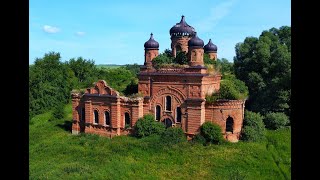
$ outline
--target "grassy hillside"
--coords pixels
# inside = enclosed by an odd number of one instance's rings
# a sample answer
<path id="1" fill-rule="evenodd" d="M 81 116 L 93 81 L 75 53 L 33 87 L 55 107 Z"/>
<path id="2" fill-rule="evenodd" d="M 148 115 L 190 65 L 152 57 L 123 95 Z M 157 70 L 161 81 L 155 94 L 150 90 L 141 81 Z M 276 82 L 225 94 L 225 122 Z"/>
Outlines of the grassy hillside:
<path id="1" fill-rule="evenodd" d="M 123 136 L 110 139 L 93 135 L 82 135 L 76 136 L 71 134 L 70 130 L 71 120 L 71 105 L 67 105 L 65 109 L 67 115 L 64 120 L 54 121 L 48 121 L 51 116 L 50 112 L 36 116 L 31 120 L 29 128 L 30 138 L 29 150 L 30 156 L 30 179 L 147 179 L 262 179 L 290 179 L 291 169 L 291 140 L 290 129 L 284 129 L 276 131 L 268 131 L 266 142 L 256 143 L 241 142 L 232 144 L 204 146 L 199 144 L 185 143 L 180 144 L 169 147 L 161 145 L 161 140 L 157 137 L 151 137 L 140 139 Z"/>

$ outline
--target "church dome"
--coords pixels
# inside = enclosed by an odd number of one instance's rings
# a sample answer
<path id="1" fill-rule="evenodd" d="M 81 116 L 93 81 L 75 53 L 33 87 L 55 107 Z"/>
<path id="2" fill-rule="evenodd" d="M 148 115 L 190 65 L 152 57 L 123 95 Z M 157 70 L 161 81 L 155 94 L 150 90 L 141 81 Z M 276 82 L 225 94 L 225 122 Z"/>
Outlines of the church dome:
<path id="1" fill-rule="evenodd" d="M 207 43 L 204 47 L 204 52 L 217 52 L 217 46 L 211 42 L 211 39 L 209 39 L 208 45 Z"/>
<path id="2" fill-rule="evenodd" d="M 170 35 L 173 36 L 193 36 L 194 32 L 195 32 L 195 29 L 191 26 L 187 24 L 184 17 L 186 17 L 182 15 L 181 21 L 175 25 L 170 29 Z"/>
<path id="3" fill-rule="evenodd" d="M 188 42 L 188 46 L 191 47 L 199 47 L 203 48 L 204 44 L 204 41 L 202 40 L 198 37 L 196 31 L 194 34 L 194 38 L 193 36 Z"/>
<path id="4" fill-rule="evenodd" d="M 150 34 L 150 38 L 147 42 L 146 41 L 144 45 L 145 49 L 158 49 L 159 47 L 159 43 L 153 39 L 153 33 Z"/>

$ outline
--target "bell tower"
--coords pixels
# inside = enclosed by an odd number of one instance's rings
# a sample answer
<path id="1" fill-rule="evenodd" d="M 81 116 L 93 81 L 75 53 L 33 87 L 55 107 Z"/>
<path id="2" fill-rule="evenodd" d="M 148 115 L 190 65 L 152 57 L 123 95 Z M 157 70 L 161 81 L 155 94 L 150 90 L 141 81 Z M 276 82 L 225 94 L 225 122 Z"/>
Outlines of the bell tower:
<path id="1" fill-rule="evenodd" d="M 192 26 L 188 25 L 185 20 L 185 16 L 183 15 L 182 14 L 180 22 L 173 26 L 170 30 L 171 41 L 171 45 L 172 53 L 173 57 L 177 57 L 176 56 L 179 51 L 185 51 L 187 54 L 188 50 L 188 41 L 193 37 L 195 30 Z"/>

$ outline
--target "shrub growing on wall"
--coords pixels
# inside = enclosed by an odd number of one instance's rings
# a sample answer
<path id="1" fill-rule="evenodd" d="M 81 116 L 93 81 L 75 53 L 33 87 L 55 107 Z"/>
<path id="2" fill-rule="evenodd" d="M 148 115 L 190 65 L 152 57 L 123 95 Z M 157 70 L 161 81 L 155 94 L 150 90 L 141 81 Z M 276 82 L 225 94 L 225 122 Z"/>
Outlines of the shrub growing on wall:
<path id="1" fill-rule="evenodd" d="M 150 114 L 146 114 L 148 115 L 145 115 L 141 118 L 139 118 L 134 127 L 135 135 L 137 137 L 142 137 L 149 136 L 153 134 L 161 134 L 165 131 L 165 127 L 163 124 L 156 121 L 155 120 L 154 116 Z"/>
<path id="2" fill-rule="evenodd" d="M 224 140 L 222 135 L 222 131 L 220 126 L 211 122 L 206 122 L 201 126 L 200 131 L 201 135 L 206 139 L 206 142 L 214 143 L 215 144 L 219 144 L 223 142 Z"/>
<path id="3" fill-rule="evenodd" d="M 265 126 L 263 120 L 263 116 L 259 113 L 257 113 L 246 110 L 243 124 L 244 126 L 242 130 L 242 134 L 241 139 L 248 141 L 258 141 L 264 139 L 265 135 Z"/>
<path id="4" fill-rule="evenodd" d="M 265 115 L 264 122 L 266 126 L 266 128 L 274 130 L 281 128 L 285 126 L 289 123 L 289 119 L 287 115 L 285 113 L 277 112 L 270 112 Z"/>

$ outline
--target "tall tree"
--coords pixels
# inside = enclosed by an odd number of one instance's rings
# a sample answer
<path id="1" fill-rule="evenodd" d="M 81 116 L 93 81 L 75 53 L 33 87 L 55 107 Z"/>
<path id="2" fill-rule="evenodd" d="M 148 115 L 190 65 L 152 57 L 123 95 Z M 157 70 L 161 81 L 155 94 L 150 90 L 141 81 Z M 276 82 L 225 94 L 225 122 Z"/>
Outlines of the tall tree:
<path id="1" fill-rule="evenodd" d="M 93 60 L 88 60 L 81 58 L 83 57 L 79 57 L 76 59 L 72 58 L 67 62 L 66 63 L 72 70 L 77 78 L 78 80 L 76 86 L 78 88 L 84 88 L 88 87 L 94 82 L 95 78 L 97 75 L 98 71 L 95 65 Z"/>
<path id="2" fill-rule="evenodd" d="M 72 70 L 65 64 L 59 61 L 61 60 L 60 53 L 50 52 L 45 54 L 43 58 L 37 58 L 34 65 L 29 68 L 29 112 L 31 116 L 45 111 L 51 109 L 55 107 L 61 103 L 67 103 L 70 99 L 70 92 L 74 86 L 76 78 Z"/>
<path id="3" fill-rule="evenodd" d="M 287 26 L 283 26 L 278 29 L 272 28 L 268 31 L 263 31 L 259 37 L 260 38 L 252 37 L 248 37 L 242 42 L 237 44 L 235 48 L 236 54 L 234 58 L 234 68 L 236 77 L 245 82 L 249 89 L 250 96 L 247 102 L 247 108 L 252 111 L 264 113 L 271 111 L 276 112 L 284 112 L 288 115 L 290 115 L 291 84 L 291 28 Z"/>

